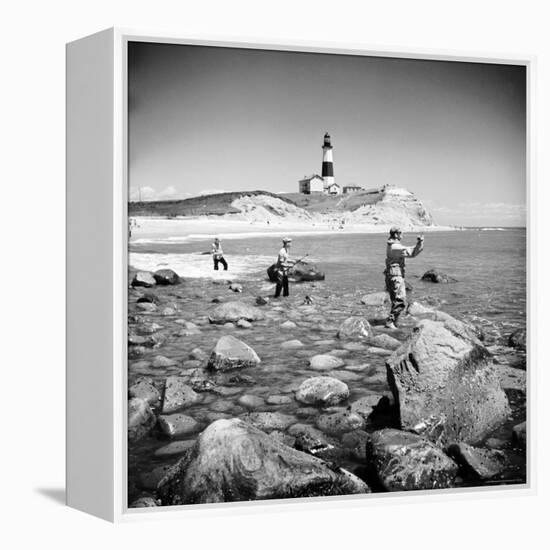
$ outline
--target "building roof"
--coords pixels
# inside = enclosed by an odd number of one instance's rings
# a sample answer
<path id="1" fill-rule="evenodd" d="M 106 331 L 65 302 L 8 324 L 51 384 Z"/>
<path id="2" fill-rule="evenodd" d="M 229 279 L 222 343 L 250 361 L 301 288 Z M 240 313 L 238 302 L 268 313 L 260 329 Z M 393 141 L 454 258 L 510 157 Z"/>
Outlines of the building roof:
<path id="1" fill-rule="evenodd" d="M 301 178 L 300 182 L 311 181 L 311 180 L 316 178 L 322 180 L 323 180 L 323 178 L 317 174 L 313 174 L 309 176 L 305 176 L 302 180 Z"/>

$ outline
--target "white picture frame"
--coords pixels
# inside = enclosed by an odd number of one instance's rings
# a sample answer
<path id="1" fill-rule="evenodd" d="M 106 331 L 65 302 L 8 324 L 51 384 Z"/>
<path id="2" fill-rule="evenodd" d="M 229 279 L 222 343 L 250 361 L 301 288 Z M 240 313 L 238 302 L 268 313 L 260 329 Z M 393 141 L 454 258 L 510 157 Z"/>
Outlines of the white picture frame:
<path id="1" fill-rule="evenodd" d="M 499 492 L 521 495 L 533 494 L 536 484 L 533 438 L 528 438 L 527 459 L 527 484 L 521 485 L 417 492 L 410 494 L 383 494 L 214 505 L 127 509 L 127 344 L 128 232 L 127 206 L 128 198 L 127 148 L 127 43 L 133 41 L 308 52 L 469 62 L 524 65 L 527 72 L 527 165 L 528 243 L 534 227 L 532 163 L 534 57 L 502 57 L 481 53 L 476 55 L 434 51 L 370 49 L 363 44 L 342 44 L 243 40 L 239 41 L 208 37 L 172 36 L 112 28 L 67 44 L 67 396 L 67 505 L 112 522 L 128 521 L 161 516 L 166 517 L 188 513 L 226 513 L 287 507 L 375 505 L 383 498 L 412 503 L 417 498 L 437 499 L 483 497 Z M 534 306 L 532 298 L 533 276 L 530 243 L 527 250 L 528 307 L 527 316 L 528 350 L 532 349 Z M 536 405 L 534 353 L 528 353 L 528 431 L 533 434 L 533 414 Z"/>

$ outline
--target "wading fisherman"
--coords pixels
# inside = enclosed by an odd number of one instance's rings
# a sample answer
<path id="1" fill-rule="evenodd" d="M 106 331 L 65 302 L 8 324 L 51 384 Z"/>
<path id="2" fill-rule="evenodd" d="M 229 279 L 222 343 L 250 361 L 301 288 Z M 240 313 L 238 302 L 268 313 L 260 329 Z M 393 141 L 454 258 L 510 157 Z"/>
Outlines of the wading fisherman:
<path id="1" fill-rule="evenodd" d="M 228 270 L 228 265 L 223 255 L 223 252 L 219 238 L 215 238 L 212 244 L 212 248 L 211 252 L 213 257 L 214 265 L 214 270 L 218 270 L 218 264 L 220 263 L 224 266 L 224 270 Z"/>
<path id="2" fill-rule="evenodd" d="M 405 265 L 405 258 L 414 258 L 423 250 L 424 236 L 418 236 L 416 246 L 407 247 L 401 244 L 402 232 L 400 228 L 394 226 L 390 230 L 386 250 L 386 268 L 384 272 L 386 288 L 390 295 L 391 303 L 391 311 L 385 323 L 385 327 L 391 329 L 397 329 L 396 325 L 399 315 L 405 310 L 406 306 Z"/>
<path id="3" fill-rule="evenodd" d="M 279 251 L 276 266 L 276 272 L 277 280 L 274 298 L 279 298 L 282 289 L 284 298 L 289 296 L 289 285 L 288 276 L 290 269 L 297 263 L 290 259 L 290 248 L 292 239 L 288 237 L 283 239 L 283 248 Z"/>

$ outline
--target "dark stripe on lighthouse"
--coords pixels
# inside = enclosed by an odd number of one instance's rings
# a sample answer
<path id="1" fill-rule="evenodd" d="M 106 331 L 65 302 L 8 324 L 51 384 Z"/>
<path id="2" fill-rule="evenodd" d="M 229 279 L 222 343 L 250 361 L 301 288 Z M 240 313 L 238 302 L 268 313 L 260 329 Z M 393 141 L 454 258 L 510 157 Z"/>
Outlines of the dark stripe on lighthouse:
<path id="1" fill-rule="evenodd" d="M 322 162 L 322 177 L 332 177 L 334 176 L 333 167 L 333 163 L 331 162 Z"/>

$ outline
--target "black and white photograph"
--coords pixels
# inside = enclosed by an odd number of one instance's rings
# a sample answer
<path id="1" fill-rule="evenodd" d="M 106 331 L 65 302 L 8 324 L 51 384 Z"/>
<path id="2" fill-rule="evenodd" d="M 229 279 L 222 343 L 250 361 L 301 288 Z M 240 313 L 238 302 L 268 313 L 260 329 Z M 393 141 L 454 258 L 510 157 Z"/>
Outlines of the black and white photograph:
<path id="1" fill-rule="evenodd" d="M 127 500 L 130 508 L 327 497 L 463 490 L 499 486 L 524 486 L 528 483 L 527 432 L 527 78 L 525 65 L 253 48 L 130 41 L 127 48 L 128 292 L 128 413 Z"/>

